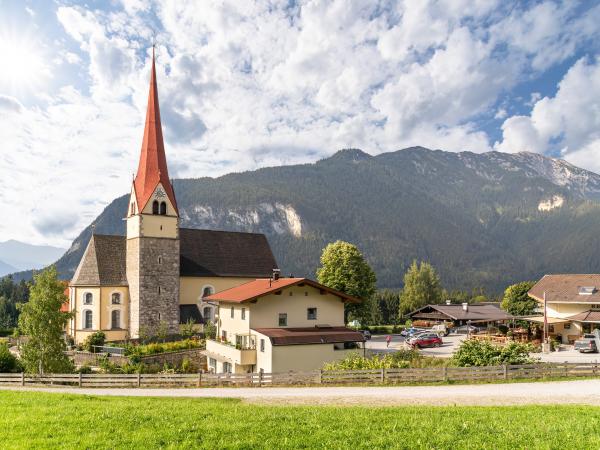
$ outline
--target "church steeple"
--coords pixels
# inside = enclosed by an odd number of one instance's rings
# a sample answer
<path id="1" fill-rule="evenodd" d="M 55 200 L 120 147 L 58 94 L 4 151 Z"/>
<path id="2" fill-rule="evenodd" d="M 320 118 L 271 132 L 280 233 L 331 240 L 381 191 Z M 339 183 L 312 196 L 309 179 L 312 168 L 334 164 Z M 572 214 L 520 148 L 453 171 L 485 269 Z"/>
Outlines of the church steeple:
<path id="1" fill-rule="evenodd" d="M 161 185 L 177 216 L 178 210 L 175 195 L 169 177 L 162 132 L 156 76 L 154 48 L 153 46 L 150 86 L 145 126 L 138 169 L 134 181 L 134 189 L 139 211 L 143 211 L 149 201 L 155 193 L 157 186 Z"/>

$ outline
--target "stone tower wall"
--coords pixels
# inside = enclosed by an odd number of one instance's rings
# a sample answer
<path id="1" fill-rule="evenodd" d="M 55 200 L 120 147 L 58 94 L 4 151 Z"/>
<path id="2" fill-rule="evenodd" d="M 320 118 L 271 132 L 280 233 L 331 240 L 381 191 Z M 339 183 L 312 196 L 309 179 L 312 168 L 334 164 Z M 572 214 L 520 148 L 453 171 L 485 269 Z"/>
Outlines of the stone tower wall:
<path id="1" fill-rule="evenodd" d="M 148 332 L 154 335 L 161 322 L 165 322 L 168 326 L 168 333 L 177 333 L 179 329 L 179 273 L 180 243 L 179 239 L 144 237 L 127 240 L 127 275 L 130 288 L 130 333 L 133 338 L 139 337 L 139 331 L 142 327 Z"/>

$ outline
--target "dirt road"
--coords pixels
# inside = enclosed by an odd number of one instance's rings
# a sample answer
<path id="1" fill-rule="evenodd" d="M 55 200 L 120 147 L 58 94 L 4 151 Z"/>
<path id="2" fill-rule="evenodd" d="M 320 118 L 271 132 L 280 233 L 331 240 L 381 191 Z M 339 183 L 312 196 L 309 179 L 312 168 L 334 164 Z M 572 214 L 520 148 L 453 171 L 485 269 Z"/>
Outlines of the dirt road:
<path id="1" fill-rule="evenodd" d="M 246 402 L 267 404 L 360 405 L 505 405 L 540 404 L 577 404 L 600 405 L 600 380 L 578 380 L 574 381 L 494 384 L 382 387 L 295 387 L 285 388 L 279 387 L 267 388 L 223 388 L 177 389 L 83 388 L 53 387 L 47 388 L 25 387 L 0 387 L 0 390 L 23 390 L 93 395 L 128 396 L 220 398 L 239 398 Z"/>

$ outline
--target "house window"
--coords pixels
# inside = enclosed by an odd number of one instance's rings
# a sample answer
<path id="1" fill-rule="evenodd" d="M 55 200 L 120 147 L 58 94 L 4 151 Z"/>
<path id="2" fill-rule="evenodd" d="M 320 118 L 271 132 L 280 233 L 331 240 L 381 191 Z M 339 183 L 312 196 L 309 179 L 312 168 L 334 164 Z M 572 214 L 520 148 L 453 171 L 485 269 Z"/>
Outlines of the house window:
<path id="1" fill-rule="evenodd" d="M 246 313 L 246 309 L 244 308 L 242 308 L 241 311 L 241 319 L 244 320 L 245 320 Z"/>
<path id="2" fill-rule="evenodd" d="M 211 321 L 212 319 L 212 308 L 210 307 L 204 307 L 203 312 L 203 317 L 205 321 Z"/>
<path id="3" fill-rule="evenodd" d="M 264 352 L 265 350 L 265 341 L 266 340 L 262 339 L 260 341 L 260 352 Z"/>
<path id="4" fill-rule="evenodd" d="M 230 314 L 230 316 L 233 320 L 234 316 L 234 307 L 231 307 Z"/>
<path id="5" fill-rule="evenodd" d="M 152 214 L 154 215 L 158 215 L 159 213 L 159 202 L 155 200 L 154 199 L 152 206 Z"/>
<path id="6" fill-rule="evenodd" d="M 88 293 L 90 292 L 86 293 L 85 292 L 84 299 L 84 304 L 87 305 L 91 305 L 93 301 L 93 297 L 92 293 Z"/>
<path id="7" fill-rule="evenodd" d="M 112 329 L 119 329 L 121 328 L 120 323 L 120 311 L 118 310 L 113 310 L 111 313 L 111 319 Z"/>
<path id="8" fill-rule="evenodd" d="M 293 296 L 293 291 L 289 291 L 289 296 Z"/>
<path id="9" fill-rule="evenodd" d="M 226 330 L 222 330 L 221 335 L 221 340 L 223 341 L 227 341 L 227 332 Z"/>
<path id="10" fill-rule="evenodd" d="M 571 328 L 571 324 L 569 323 L 564 323 L 563 328 L 565 329 L 569 329 Z"/>
<path id="11" fill-rule="evenodd" d="M 224 362 L 223 365 L 223 372 L 226 373 L 232 373 L 232 364 L 228 362 Z"/>
<path id="12" fill-rule="evenodd" d="M 317 308 L 313 307 L 311 308 L 307 308 L 307 320 L 317 320 Z"/>
<path id="13" fill-rule="evenodd" d="M 130 215 L 134 215 L 135 211 L 135 207 L 133 202 L 132 204 L 131 202 Z"/>
<path id="14" fill-rule="evenodd" d="M 287 326 L 287 313 L 279 313 L 279 318 L 278 320 L 279 326 Z"/>
<path id="15" fill-rule="evenodd" d="M 160 215 L 165 215 L 167 214 L 167 210 L 166 201 L 165 203 L 164 201 L 160 203 Z"/>
<path id="16" fill-rule="evenodd" d="M 211 372 L 215 372 L 216 371 L 217 361 L 215 358 L 209 358 L 209 367 Z"/>
<path id="17" fill-rule="evenodd" d="M 85 310 L 83 313 L 84 321 L 83 319 L 84 325 L 84 329 L 92 329 L 93 327 L 93 314 L 91 310 Z"/>
<path id="18" fill-rule="evenodd" d="M 600 304 L 592 304 L 591 307 L 591 309 L 597 310 L 600 309 Z"/>
<path id="19" fill-rule="evenodd" d="M 111 297 L 111 302 L 116 305 L 121 304 L 121 294 L 119 293 L 113 293 Z"/>

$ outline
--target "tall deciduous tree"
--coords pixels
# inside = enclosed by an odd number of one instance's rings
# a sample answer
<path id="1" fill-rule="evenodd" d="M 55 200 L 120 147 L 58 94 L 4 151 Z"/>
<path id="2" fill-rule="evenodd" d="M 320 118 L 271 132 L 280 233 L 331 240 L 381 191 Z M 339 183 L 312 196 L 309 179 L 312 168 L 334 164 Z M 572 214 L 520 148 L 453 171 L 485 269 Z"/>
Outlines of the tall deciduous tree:
<path id="1" fill-rule="evenodd" d="M 323 251 L 320 260 L 321 266 L 317 270 L 316 275 L 319 282 L 327 286 L 363 300 L 362 304 L 348 304 L 345 310 L 347 321 L 355 319 L 367 324 L 371 318 L 371 298 L 376 291 L 376 275 L 356 246 L 345 241 L 337 241 L 328 245 Z"/>
<path id="2" fill-rule="evenodd" d="M 535 282 L 531 281 L 527 281 L 514 284 L 506 288 L 501 304 L 501 308 L 508 312 L 510 314 L 517 316 L 531 315 L 538 305 L 537 301 L 527 295 L 528 291 L 532 288 Z"/>
<path id="3" fill-rule="evenodd" d="M 72 363 L 65 354 L 66 346 L 63 336 L 63 331 L 72 315 L 67 312 L 60 312 L 61 306 L 67 299 L 64 293 L 65 287 L 63 283 L 58 280 L 56 268 L 52 266 L 35 275 L 31 289 L 29 302 L 21 306 L 21 313 L 19 317 L 19 329 L 27 338 L 21 349 L 21 359 L 26 371 L 30 373 L 64 373 L 72 370 Z"/>
<path id="4" fill-rule="evenodd" d="M 415 259 L 404 276 L 404 286 L 400 300 L 400 308 L 401 314 L 405 314 L 428 304 L 438 304 L 442 299 L 442 290 L 439 277 L 432 265 L 426 262 L 421 262 L 419 265 Z"/>

